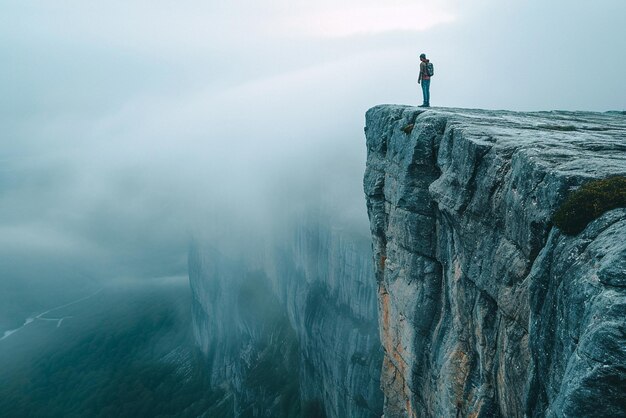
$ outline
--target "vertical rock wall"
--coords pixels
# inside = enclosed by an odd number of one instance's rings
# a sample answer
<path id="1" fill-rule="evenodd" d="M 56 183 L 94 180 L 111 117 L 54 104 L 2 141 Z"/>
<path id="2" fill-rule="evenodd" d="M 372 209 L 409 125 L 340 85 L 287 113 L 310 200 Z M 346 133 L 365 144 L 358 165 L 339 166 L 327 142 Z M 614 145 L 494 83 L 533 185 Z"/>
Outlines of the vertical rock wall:
<path id="1" fill-rule="evenodd" d="M 381 333 L 384 355 L 381 379 L 385 400 L 385 417 L 532 416 L 591 416 L 592 410 L 610 417 L 626 413 L 622 395 L 626 387 L 625 264 L 626 210 L 608 212 L 576 237 L 564 236 L 550 224 L 551 216 L 569 192 L 588 180 L 626 174 L 626 118 L 621 114 L 605 114 L 550 112 L 523 114 L 519 113 L 458 110 L 422 110 L 398 106 L 378 106 L 367 112 L 366 128 L 368 159 L 364 182 L 374 250 Z"/>
<path id="2" fill-rule="evenodd" d="M 255 256 L 227 257 L 208 245 L 196 242 L 190 251 L 189 263 L 190 279 L 194 301 L 194 328 L 198 342 L 207 354 L 214 386 L 227 388 L 233 400 L 233 416 L 279 416 L 380 417 L 382 408 L 379 373 L 382 357 L 377 322 L 376 291 L 369 238 L 308 219 L 286 233 Z M 290 374 L 278 387 L 267 384 L 283 374 Z M 267 368 L 283 370 L 274 377 Z M 290 398 L 294 391 L 298 405 Z M 265 302 L 254 306 L 257 299 Z M 258 367 L 265 362 L 269 367 Z"/>

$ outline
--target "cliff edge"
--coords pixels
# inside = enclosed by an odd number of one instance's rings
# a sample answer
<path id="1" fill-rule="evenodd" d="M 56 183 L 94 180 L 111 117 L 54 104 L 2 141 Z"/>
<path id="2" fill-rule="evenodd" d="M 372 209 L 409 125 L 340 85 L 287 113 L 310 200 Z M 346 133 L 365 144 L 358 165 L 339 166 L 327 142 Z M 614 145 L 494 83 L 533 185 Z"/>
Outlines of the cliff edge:
<path id="1" fill-rule="evenodd" d="M 371 227 L 378 294 L 380 332 L 384 350 L 381 384 L 385 396 L 384 417 L 419 417 L 626 416 L 626 208 L 611 210 L 592 222 L 579 235 L 567 236 L 551 224 L 552 216 L 570 193 L 591 180 L 626 174 L 626 117 L 623 113 L 547 112 L 525 113 L 455 109 L 420 110 L 405 106 L 386 105 L 371 108 L 366 115 L 367 163 L 364 184 Z"/>

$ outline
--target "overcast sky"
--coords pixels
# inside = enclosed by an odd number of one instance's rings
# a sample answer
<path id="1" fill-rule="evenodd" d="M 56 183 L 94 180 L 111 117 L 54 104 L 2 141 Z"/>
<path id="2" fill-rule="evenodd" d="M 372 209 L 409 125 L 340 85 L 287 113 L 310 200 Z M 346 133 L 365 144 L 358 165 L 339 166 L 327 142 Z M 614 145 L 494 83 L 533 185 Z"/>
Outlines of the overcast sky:
<path id="1" fill-rule="evenodd" d="M 425 51 L 437 69 L 431 85 L 432 106 L 527 110 L 622 110 L 626 108 L 626 24 L 626 1 L 598 0 L 592 3 L 575 0 L 456 0 L 320 1 L 278 0 L 162 1 L 7 0 L 0 4 L 0 261 L 5 267 L 4 281 L 11 280 L 10 266 L 46 257 L 104 266 L 137 265 L 182 266 L 187 238 L 200 226 L 237 224 L 240 231 L 262 224 L 286 206 L 296 210 L 317 205 L 334 207 L 363 222 L 365 211 L 361 182 L 365 158 L 363 115 L 369 107 L 382 103 L 420 104 L 421 94 L 417 83 L 418 55 Z"/>

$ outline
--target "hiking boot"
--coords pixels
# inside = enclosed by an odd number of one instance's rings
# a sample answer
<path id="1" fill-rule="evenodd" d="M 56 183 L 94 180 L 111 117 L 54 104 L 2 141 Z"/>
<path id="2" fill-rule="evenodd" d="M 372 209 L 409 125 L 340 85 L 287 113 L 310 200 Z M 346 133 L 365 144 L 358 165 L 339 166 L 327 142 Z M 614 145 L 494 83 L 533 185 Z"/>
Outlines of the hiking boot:
<path id="1" fill-rule="evenodd" d="M 428 104 L 423 104 L 417 107 L 429 108 L 431 106 Z"/>

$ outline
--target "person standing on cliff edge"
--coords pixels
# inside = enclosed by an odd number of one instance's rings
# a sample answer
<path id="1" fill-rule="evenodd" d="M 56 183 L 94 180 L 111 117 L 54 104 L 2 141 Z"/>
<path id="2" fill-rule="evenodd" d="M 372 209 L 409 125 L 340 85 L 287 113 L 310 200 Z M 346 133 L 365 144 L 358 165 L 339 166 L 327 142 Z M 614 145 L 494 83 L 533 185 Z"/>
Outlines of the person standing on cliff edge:
<path id="1" fill-rule="evenodd" d="M 423 52 L 420 56 L 420 71 L 418 80 L 418 84 L 421 84 L 422 88 L 423 96 L 423 104 L 418 107 L 430 107 L 430 79 L 432 75 L 432 65 L 433 64 L 429 65 L 429 61 Z"/>

